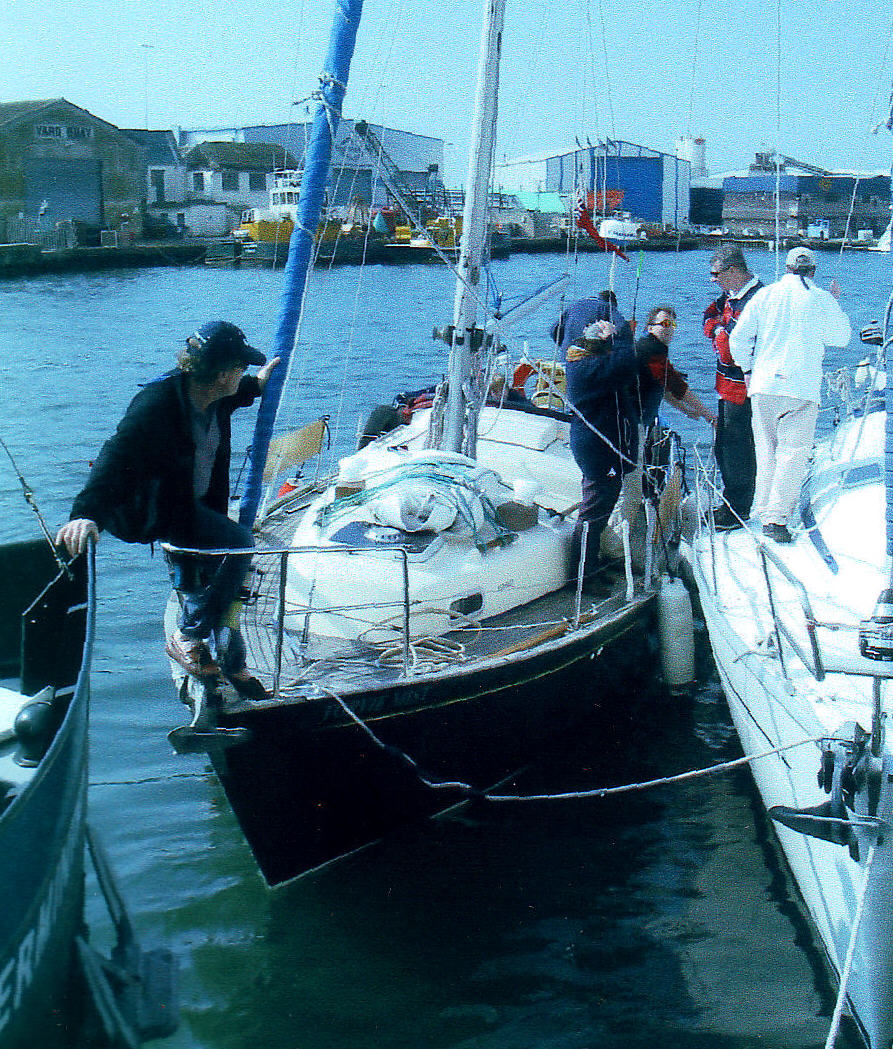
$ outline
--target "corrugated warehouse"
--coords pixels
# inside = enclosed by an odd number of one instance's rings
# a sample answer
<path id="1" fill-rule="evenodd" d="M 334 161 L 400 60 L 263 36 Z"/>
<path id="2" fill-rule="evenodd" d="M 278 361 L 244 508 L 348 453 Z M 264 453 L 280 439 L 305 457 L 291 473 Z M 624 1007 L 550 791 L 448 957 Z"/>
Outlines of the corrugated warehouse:
<path id="1" fill-rule="evenodd" d="M 141 204 L 145 197 L 146 149 L 114 126 L 62 98 L 45 100 L 0 103 L 0 220 L 4 225 L 0 235 L 13 239 L 30 239 L 46 233 L 62 223 L 77 223 L 97 234 L 101 228 L 126 230 L 138 234 L 141 230 Z"/>
<path id="2" fill-rule="evenodd" d="M 596 212 L 615 211 L 628 212 L 632 218 L 677 229 L 686 228 L 689 223 L 689 190 L 691 179 L 691 162 L 672 155 L 620 140 L 609 140 L 547 158 L 544 189 L 573 195 L 578 187 L 594 197 Z"/>

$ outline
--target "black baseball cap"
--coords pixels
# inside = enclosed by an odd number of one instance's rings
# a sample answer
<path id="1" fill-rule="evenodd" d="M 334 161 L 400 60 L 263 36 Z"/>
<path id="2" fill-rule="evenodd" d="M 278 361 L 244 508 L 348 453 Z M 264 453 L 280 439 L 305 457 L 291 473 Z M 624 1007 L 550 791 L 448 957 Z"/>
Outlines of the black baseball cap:
<path id="1" fill-rule="evenodd" d="M 266 363 L 266 356 L 255 348 L 249 345 L 243 331 L 234 324 L 224 321 L 212 321 L 203 325 L 186 340 L 194 355 L 199 356 L 203 362 L 212 367 L 217 364 L 223 366 L 235 362 L 247 365 L 261 366 Z"/>

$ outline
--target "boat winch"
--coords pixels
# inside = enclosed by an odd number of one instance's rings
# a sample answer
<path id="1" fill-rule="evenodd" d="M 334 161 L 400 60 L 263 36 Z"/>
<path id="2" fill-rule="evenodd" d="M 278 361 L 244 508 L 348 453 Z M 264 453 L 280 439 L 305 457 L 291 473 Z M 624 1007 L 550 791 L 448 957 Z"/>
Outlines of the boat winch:
<path id="1" fill-rule="evenodd" d="M 13 729 L 17 744 L 13 759 L 16 764 L 24 768 L 36 768 L 46 753 L 55 736 L 63 713 L 54 702 L 54 691 L 52 686 L 47 686 L 31 699 L 24 703 L 14 720 Z"/>
<path id="2" fill-rule="evenodd" d="M 869 619 L 860 622 L 859 631 L 859 649 L 862 657 L 882 661 L 893 661 L 893 589 L 886 589 L 881 592 L 872 615 Z"/>
<path id="3" fill-rule="evenodd" d="M 857 863 L 860 858 L 860 843 L 877 844 L 891 828 L 888 822 L 876 816 L 881 788 L 881 762 L 872 754 L 870 746 L 871 736 L 857 724 L 850 722 L 842 729 L 849 734 L 823 740 L 818 784 L 830 797 L 828 801 L 810 808 L 796 809 L 785 806 L 775 806 L 769 809 L 769 816 L 777 822 L 799 833 L 848 847 L 852 858 Z M 855 811 L 856 804 L 865 808 L 865 812 Z"/>

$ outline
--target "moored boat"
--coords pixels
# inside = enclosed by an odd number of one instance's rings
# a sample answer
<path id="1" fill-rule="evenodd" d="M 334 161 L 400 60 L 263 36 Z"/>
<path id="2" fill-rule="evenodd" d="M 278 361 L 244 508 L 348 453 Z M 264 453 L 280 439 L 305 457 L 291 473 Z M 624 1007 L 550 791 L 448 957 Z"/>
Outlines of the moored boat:
<path id="1" fill-rule="evenodd" d="M 0 1041 L 5 1049 L 29 1049 L 37 1045 L 139 1045 L 145 1039 L 170 1035 L 177 1026 L 177 1009 L 173 996 L 174 964 L 168 951 L 141 951 L 99 845 L 87 826 L 89 679 L 94 637 L 95 599 L 93 551 L 66 567 L 43 539 L 0 545 L 0 667 L 0 861 L 9 903 L 0 909 Z M 113 963 L 88 944 L 83 924 L 85 849 L 88 842 L 118 935 Z"/>
<path id="2" fill-rule="evenodd" d="M 505 385 L 513 373 L 505 361 L 507 328 L 564 284 L 557 282 L 501 316 L 480 317 L 489 228 L 488 215 L 504 3 L 486 2 L 477 101 L 452 323 L 434 334 L 449 347 L 448 378 L 434 393 L 432 406 L 341 461 L 337 475 L 319 482 L 290 484 L 281 499 L 262 501 L 262 491 L 308 453 L 291 451 L 288 436 L 271 442 L 278 370 L 269 378 L 255 436 L 241 520 L 256 527 L 259 576 L 242 621 L 250 669 L 267 688 L 267 699 L 239 701 L 215 678 L 192 679 L 174 665 L 180 692 L 193 709 L 192 724 L 172 733 L 173 744 L 183 750 L 206 749 L 267 881 L 277 884 L 375 840 L 410 818 L 443 810 L 500 782 L 536 754 L 540 744 L 602 698 L 598 683 L 646 661 L 656 600 L 658 562 L 666 553 L 682 472 L 671 454 L 663 464 L 664 498 L 631 514 L 642 534 L 635 552 L 627 534 L 618 567 L 584 590 L 585 530 L 579 563 L 570 558 L 582 478 L 569 448 L 570 409 L 539 408 L 522 398 L 486 404 L 495 378 Z M 288 360 L 312 249 L 303 231 L 314 228 L 325 184 L 311 185 L 307 163 L 289 259 L 276 353 Z M 316 136 L 322 156 L 330 153 L 329 125 L 342 100 L 361 2 L 341 5 L 323 89 L 339 88 L 318 115 Z M 198 553 L 167 549 L 179 560 Z"/>
<path id="3" fill-rule="evenodd" d="M 834 376 L 839 422 L 819 443 L 802 493 L 800 525 L 791 544 L 777 544 L 745 528 L 720 533 L 704 523 L 691 543 L 690 560 L 716 663 L 742 746 L 792 872 L 840 984 L 835 1024 L 846 1006 L 872 1049 L 887 1049 L 893 1040 L 893 755 L 888 723 L 893 655 L 893 595 L 890 578 L 893 544 L 884 531 L 885 516 L 889 523 L 893 479 L 885 476 L 885 443 L 893 415 L 885 396 L 884 354 L 891 352 L 888 326 L 878 367 L 867 365 Z"/>

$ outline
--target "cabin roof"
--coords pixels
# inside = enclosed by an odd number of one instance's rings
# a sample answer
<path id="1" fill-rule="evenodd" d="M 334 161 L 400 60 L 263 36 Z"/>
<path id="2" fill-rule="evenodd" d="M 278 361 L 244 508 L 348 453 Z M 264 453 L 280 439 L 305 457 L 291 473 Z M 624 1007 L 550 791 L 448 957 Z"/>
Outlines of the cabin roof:
<path id="1" fill-rule="evenodd" d="M 148 166 L 159 166 L 180 167 L 184 163 L 176 141 L 174 133 L 170 130 L 123 129 L 127 135 L 146 148 L 147 162 Z"/>
<path id="2" fill-rule="evenodd" d="M 215 170 L 227 170 L 269 172 L 277 169 L 298 167 L 298 162 L 292 154 L 279 145 L 271 143 L 252 143 L 221 141 L 219 142 L 202 142 L 190 149 L 185 158 L 187 167 L 191 169 L 208 168 Z"/>

